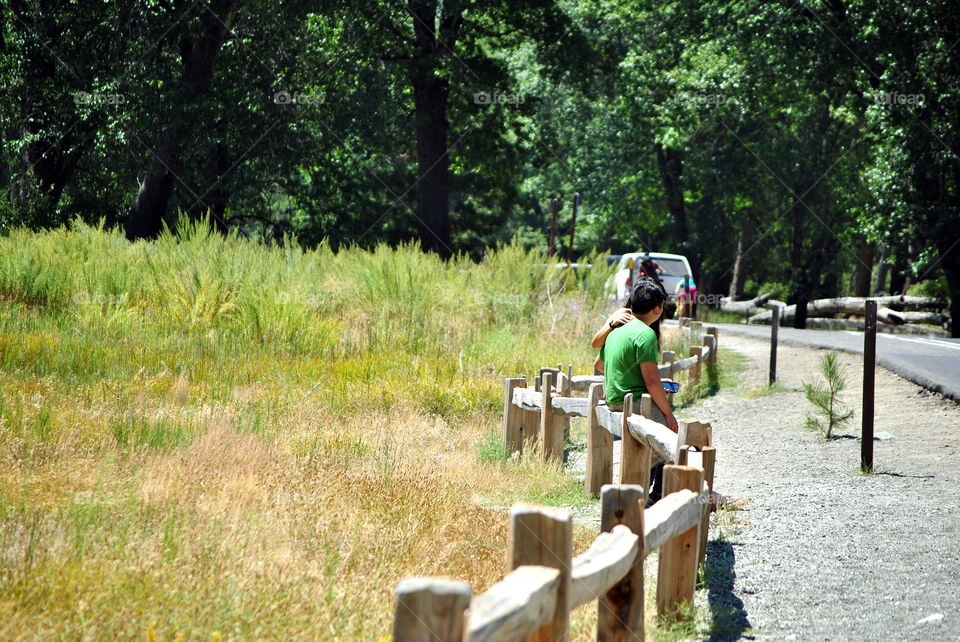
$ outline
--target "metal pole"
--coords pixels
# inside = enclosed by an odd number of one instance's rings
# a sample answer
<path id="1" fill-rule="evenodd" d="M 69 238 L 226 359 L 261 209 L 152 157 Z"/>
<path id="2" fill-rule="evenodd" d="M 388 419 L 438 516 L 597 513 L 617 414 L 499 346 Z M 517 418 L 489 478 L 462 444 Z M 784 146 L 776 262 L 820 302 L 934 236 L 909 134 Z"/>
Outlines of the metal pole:
<path id="1" fill-rule="evenodd" d="M 861 469 L 867 472 L 873 472 L 873 439 L 874 435 L 875 389 L 876 342 L 877 322 L 877 300 L 866 300 L 865 305 L 864 355 L 862 415 Z"/>
<path id="2" fill-rule="evenodd" d="M 771 347 L 769 377 L 769 385 L 772 386 L 776 380 L 776 362 L 778 334 L 780 315 L 780 305 L 774 305 L 772 309 L 771 336 Z"/>
<path id="3" fill-rule="evenodd" d="M 558 198 L 552 198 L 552 223 L 550 235 L 549 250 L 548 256 L 551 258 L 555 255 L 555 242 L 557 219 L 559 204 Z"/>
<path id="4" fill-rule="evenodd" d="M 570 233 L 570 238 L 568 252 L 568 264 L 572 264 L 572 255 L 577 211 L 580 199 L 579 193 L 574 193 L 573 212 Z"/>

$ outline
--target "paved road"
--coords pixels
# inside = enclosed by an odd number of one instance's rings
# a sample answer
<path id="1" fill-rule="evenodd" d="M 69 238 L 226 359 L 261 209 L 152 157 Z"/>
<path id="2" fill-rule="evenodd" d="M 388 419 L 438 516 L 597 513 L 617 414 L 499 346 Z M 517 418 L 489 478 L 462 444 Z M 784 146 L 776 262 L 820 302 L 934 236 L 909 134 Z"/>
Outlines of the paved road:
<path id="1" fill-rule="evenodd" d="M 929 390 L 941 393 L 948 398 L 960 403 L 960 339 L 947 339 L 877 333 L 877 360 L 879 365 Z M 781 326 L 778 335 L 778 343 L 789 345 L 837 350 L 858 354 L 863 353 L 863 333 L 855 331 L 801 330 Z M 770 326 L 730 324 L 716 324 L 722 332 L 753 338 L 770 339 Z"/>

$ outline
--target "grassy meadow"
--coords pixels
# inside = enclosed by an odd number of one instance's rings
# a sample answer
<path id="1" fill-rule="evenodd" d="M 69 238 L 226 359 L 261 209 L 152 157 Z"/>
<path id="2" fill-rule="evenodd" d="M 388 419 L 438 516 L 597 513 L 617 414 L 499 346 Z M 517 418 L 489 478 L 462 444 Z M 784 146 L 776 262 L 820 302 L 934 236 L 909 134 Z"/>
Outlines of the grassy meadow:
<path id="1" fill-rule="evenodd" d="M 515 245 L 492 249 L 480 264 L 464 258 L 443 262 L 412 247 L 341 250 L 270 247 L 189 225 L 150 243 L 128 243 L 120 233 L 79 225 L 43 233 L 13 230 L 0 243 L 0 639 L 377 639 L 390 633 L 393 589 L 400 578 L 415 574 L 455 576 L 482 591 L 504 574 L 508 508 L 515 500 L 582 508 L 589 503 L 572 474 L 531 457 L 509 457 L 500 444 L 503 375 L 533 374 L 542 365 L 572 362 L 582 374 L 593 364 L 588 339 L 610 307 L 602 295 L 606 268 L 576 276 Z M 591 638 L 596 610 L 585 606 L 574 615 L 574 638 Z M 596 526 L 577 526 L 576 549 L 582 552 L 594 537 Z"/>

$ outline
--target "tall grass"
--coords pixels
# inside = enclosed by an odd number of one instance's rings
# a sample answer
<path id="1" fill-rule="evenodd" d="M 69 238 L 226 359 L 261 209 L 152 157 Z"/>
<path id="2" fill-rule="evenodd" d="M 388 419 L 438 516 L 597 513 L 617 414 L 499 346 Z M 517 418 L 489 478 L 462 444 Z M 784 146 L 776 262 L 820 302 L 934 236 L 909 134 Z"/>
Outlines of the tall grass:
<path id="1" fill-rule="evenodd" d="M 42 234 L 16 229 L 0 239 L 0 624 L 3 639 L 66 637 L 189 637 L 350 639 L 379 637 L 390 630 L 392 592 L 399 577 L 419 573 L 457 576 L 481 590 L 503 575 L 507 506 L 518 499 L 570 504 L 579 492 L 560 467 L 531 459 L 509 460 L 489 442 L 502 412 L 502 376 L 534 372 L 543 364 L 574 363 L 585 373 L 593 362 L 588 337 L 607 311 L 602 289 L 607 267 L 577 274 L 515 244 L 491 249 L 479 264 L 461 256 L 445 262 L 409 246 L 333 251 L 329 248 L 269 247 L 213 233 L 205 224 L 189 224 L 152 242 L 128 243 L 118 232 L 77 224 Z M 578 617 L 576 636 L 589 637 L 589 618 Z M 581 528 L 578 548 L 595 536 Z"/>

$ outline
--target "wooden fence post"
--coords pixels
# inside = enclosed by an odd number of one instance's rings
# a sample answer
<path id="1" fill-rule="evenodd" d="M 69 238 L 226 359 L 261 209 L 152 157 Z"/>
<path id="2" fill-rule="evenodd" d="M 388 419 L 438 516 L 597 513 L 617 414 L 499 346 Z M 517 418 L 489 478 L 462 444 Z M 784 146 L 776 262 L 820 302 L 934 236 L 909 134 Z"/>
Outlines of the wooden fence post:
<path id="1" fill-rule="evenodd" d="M 696 362 L 690 369 L 689 379 L 690 385 L 698 385 L 700 381 L 702 360 L 702 346 L 691 346 L 690 351 L 690 357 L 695 355 L 698 357 Z"/>
<path id="2" fill-rule="evenodd" d="M 686 465 L 686 460 L 681 461 L 679 455 L 683 445 L 695 448 L 701 452 L 704 479 L 707 483 L 712 496 L 716 451 L 712 446 L 712 427 L 710 423 L 698 421 L 680 421 L 678 432 L 678 455 L 677 464 Z M 703 508 L 697 557 L 698 566 L 704 563 L 709 526 L 710 506 L 708 502 Z M 698 494 L 701 489 L 695 489 Z"/>
<path id="3" fill-rule="evenodd" d="M 511 510 L 511 530 L 508 554 L 508 571 L 523 565 L 538 565 L 558 569 L 560 573 L 560 582 L 557 593 L 557 601 L 552 620 L 529 639 L 555 641 L 566 640 L 569 635 L 569 600 L 573 545 L 572 520 L 569 513 L 563 510 L 525 505 L 516 505 Z"/>
<path id="4" fill-rule="evenodd" d="M 705 447 L 712 445 L 712 425 L 707 422 L 688 420 L 682 420 L 678 422 L 678 445 L 688 445 L 700 450 Z M 699 488 L 695 490 L 699 493 Z"/>
<path id="5" fill-rule="evenodd" d="M 698 568 L 704 564 L 709 530 L 710 519 L 716 457 L 716 448 L 712 446 L 706 446 L 701 449 L 704 477 L 709 491 L 706 503 L 704 507 L 700 528 L 700 542 L 698 552 Z"/>
<path id="6" fill-rule="evenodd" d="M 561 370 L 557 375 L 555 388 L 559 397 L 571 397 L 572 384 L 569 376 Z M 558 416 L 554 419 L 561 427 L 565 439 L 569 438 L 571 422 L 570 417 L 564 416 Z"/>
<path id="7" fill-rule="evenodd" d="M 394 642 L 459 642 L 463 639 L 466 621 L 464 612 L 469 606 L 471 594 L 470 584 L 466 582 L 433 578 L 413 577 L 400 580 L 395 593 L 395 612 L 393 638 Z"/>
<path id="8" fill-rule="evenodd" d="M 711 365 L 715 363 L 716 349 L 716 345 L 714 337 L 708 334 L 704 334 L 703 339 L 703 346 L 709 349 L 709 353 L 704 363 Z"/>
<path id="9" fill-rule="evenodd" d="M 658 616 L 679 619 L 680 615 L 677 608 L 680 603 L 693 603 L 697 568 L 700 523 L 684 533 L 673 538 L 661 547 L 658 572 L 657 595 Z M 664 496 L 682 489 L 688 489 L 699 494 L 703 483 L 703 470 L 694 467 L 666 465 L 663 472 Z"/>
<path id="10" fill-rule="evenodd" d="M 669 364 L 670 367 L 666 377 L 673 378 L 675 372 L 674 363 L 676 358 L 674 351 L 662 351 L 662 358 L 663 362 Z"/>
<path id="11" fill-rule="evenodd" d="M 555 460 L 562 461 L 564 444 L 563 437 L 563 430 L 562 417 L 554 417 L 551 404 L 554 373 L 547 371 L 542 374 L 541 393 L 542 402 L 540 414 L 541 422 L 540 434 L 541 438 L 542 456 L 544 460 Z"/>
<path id="12" fill-rule="evenodd" d="M 707 326 L 706 332 L 713 337 L 713 347 L 712 345 L 714 351 L 711 356 L 711 362 L 716 363 L 718 347 L 719 345 L 719 329 L 715 326 Z"/>
<path id="13" fill-rule="evenodd" d="M 522 450 L 523 436 L 523 410 L 513 404 L 514 389 L 526 387 L 526 378 L 510 378 L 504 377 L 504 391 L 503 436 L 506 454 L 510 457 L 515 451 Z"/>
<path id="14" fill-rule="evenodd" d="M 639 538 L 639 548 L 636 560 L 625 577 L 598 600 L 597 640 L 602 641 L 613 641 L 634 640 L 642 642 L 644 638 L 644 577 L 643 568 L 644 546 L 644 528 L 643 515 L 647 488 L 635 485 L 603 486 L 601 498 L 601 532 L 609 532 L 618 524 L 627 525 Z"/>
<path id="15" fill-rule="evenodd" d="M 624 397 L 621 436 L 620 484 L 635 484 L 645 489 L 649 488 L 650 467 L 651 455 L 650 448 L 633 437 L 628 428 L 628 420 L 633 410 L 633 396 L 631 392 Z"/>
<path id="16" fill-rule="evenodd" d="M 613 445 L 613 435 L 601 426 L 596 416 L 596 408 L 603 394 L 603 384 L 595 383 L 590 386 L 588 394 L 588 419 L 589 425 L 587 439 L 587 455 L 585 477 L 585 491 L 588 496 L 594 496 L 599 494 L 603 485 L 612 483 Z"/>

